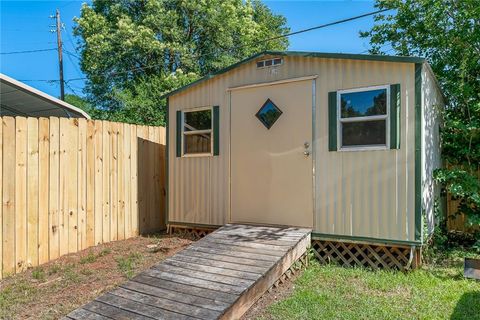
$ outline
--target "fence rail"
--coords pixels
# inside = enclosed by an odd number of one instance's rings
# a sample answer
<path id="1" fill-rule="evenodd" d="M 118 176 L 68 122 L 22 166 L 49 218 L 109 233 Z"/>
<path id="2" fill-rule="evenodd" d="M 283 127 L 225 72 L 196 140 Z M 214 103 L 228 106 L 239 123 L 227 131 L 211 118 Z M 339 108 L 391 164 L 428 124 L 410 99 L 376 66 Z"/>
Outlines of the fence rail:
<path id="1" fill-rule="evenodd" d="M 75 252 L 100 243 L 124 239 L 146 232 L 158 231 L 165 228 L 165 127 L 140 126 L 114 122 L 50 117 L 46 118 L 2 117 L 0 131 L 0 278 L 55 259 L 65 254 Z"/>

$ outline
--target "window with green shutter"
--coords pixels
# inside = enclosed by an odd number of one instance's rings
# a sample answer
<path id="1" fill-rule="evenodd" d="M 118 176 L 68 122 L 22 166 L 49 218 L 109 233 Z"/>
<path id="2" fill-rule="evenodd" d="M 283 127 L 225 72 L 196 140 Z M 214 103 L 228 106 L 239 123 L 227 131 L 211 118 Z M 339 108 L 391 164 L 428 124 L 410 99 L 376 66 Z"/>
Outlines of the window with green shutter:
<path id="1" fill-rule="evenodd" d="M 344 151 L 353 150 L 371 149 L 375 150 L 388 149 L 398 149 L 400 145 L 400 84 L 390 85 L 341 90 L 329 93 L 329 151 L 335 151 L 340 150 Z"/>
<path id="2" fill-rule="evenodd" d="M 177 146 L 176 144 L 177 157 L 188 156 L 198 156 L 219 155 L 219 109 L 218 105 L 213 107 L 192 109 L 183 111 L 177 111 Z"/>

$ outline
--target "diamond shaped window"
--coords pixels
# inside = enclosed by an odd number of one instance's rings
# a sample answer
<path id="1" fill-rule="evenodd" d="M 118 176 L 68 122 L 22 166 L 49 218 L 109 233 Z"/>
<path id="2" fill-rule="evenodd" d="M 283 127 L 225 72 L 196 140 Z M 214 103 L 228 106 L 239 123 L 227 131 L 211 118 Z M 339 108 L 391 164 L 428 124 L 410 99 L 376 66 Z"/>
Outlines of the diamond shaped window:
<path id="1" fill-rule="evenodd" d="M 267 99 L 267 100 L 260 109 L 257 113 L 256 116 L 268 130 L 269 130 L 282 114 L 282 111 L 269 99 Z"/>

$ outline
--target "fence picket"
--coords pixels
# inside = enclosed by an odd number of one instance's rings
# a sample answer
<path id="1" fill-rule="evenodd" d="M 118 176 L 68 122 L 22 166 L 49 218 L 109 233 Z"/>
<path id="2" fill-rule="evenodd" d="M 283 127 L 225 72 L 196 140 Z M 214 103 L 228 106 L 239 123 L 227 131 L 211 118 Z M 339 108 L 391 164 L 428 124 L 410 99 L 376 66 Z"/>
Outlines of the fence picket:
<path id="1" fill-rule="evenodd" d="M 94 197 L 95 195 L 94 213 L 95 229 L 94 233 L 95 245 L 99 244 L 103 242 L 103 188 L 102 190 L 103 182 L 103 150 L 102 146 L 103 138 L 103 125 L 102 121 L 94 121 L 95 133 L 94 141 L 95 147 L 94 146 L 95 157 L 95 173 L 94 190 L 95 188 Z"/>
<path id="2" fill-rule="evenodd" d="M 124 150 L 124 133 L 123 124 L 118 123 L 117 128 L 117 133 L 118 131 L 117 140 L 117 178 L 117 182 L 118 190 L 117 188 L 118 210 L 118 214 L 117 218 L 118 220 L 117 227 L 118 225 L 117 234 L 117 239 L 121 240 L 125 239 L 125 201 L 124 164 L 125 163 L 124 158 L 125 157 Z"/>
<path id="3" fill-rule="evenodd" d="M 131 151 L 130 164 L 131 168 L 130 173 L 131 177 L 130 179 L 131 191 L 130 198 L 132 211 L 130 217 L 131 215 L 131 220 L 132 236 L 137 236 L 139 233 L 139 220 L 138 185 L 138 147 L 139 149 L 137 126 L 133 124 L 130 129 L 131 133 L 130 139 Z"/>
<path id="4" fill-rule="evenodd" d="M 38 231 L 39 235 L 38 240 L 38 250 L 39 264 L 43 264 L 49 260 L 49 204 L 48 200 L 50 195 L 49 194 L 49 150 L 50 146 L 49 139 L 50 141 L 49 132 L 49 118 L 39 118 L 39 162 L 38 166 L 39 182 L 39 197 L 38 208 L 39 222 Z"/>
<path id="5" fill-rule="evenodd" d="M 85 173 L 86 177 L 86 224 L 86 247 L 89 247 L 95 245 L 95 198 L 95 143 L 94 145 L 95 130 L 94 121 L 88 120 L 86 123 L 86 137 L 85 141 L 86 163 Z"/>
<path id="6" fill-rule="evenodd" d="M 78 213 L 77 222 L 78 226 L 77 229 L 77 240 L 78 250 L 84 250 L 87 246 L 87 225 L 86 200 L 87 202 L 86 193 L 86 186 L 87 170 L 86 166 L 87 156 L 86 144 L 87 140 L 87 124 L 86 119 L 80 119 L 78 119 L 78 131 L 77 164 L 78 171 L 77 174 L 77 215 Z"/>
<path id="7" fill-rule="evenodd" d="M 128 218 L 128 213 L 132 211 L 131 202 L 131 149 L 130 150 L 131 142 L 131 132 L 130 128 L 128 124 L 124 124 L 124 160 L 125 158 L 124 167 L 124 195 L 124 199 L 125 203 L 124 207 L 125 213 L 125 238 L 129 238 L 133 236 L 132 231 L 131 224 L 132 220 Z"/>
<path id="8" fill-rule="evenodd" d="M 4 276 L 12 274 L 16 272 L 15 265 L 15 168 L 16 164 L 15 153 L 16 142 L 15 121 L 14 117 L 3 117 L 3 148 L 4 152 L 3 163 L 3 224 L 3 266 L 2 271 Z"/>
<path id="9" fill-rule="evenodd" d="M 50 142 L 49 177 L 49 260 L 57 259 L 60 255 L 60 216 L 61 212 L 60 201 L 60 118 L 50 117 Z"/>
<path id="10" fill-rule="evenodd" d="M 16 267 L 17 271 L 23 271 L 28 267 L 27 262 L 27 197 L 27 119 L 22 117 L 16 117 L 15 122 L 16 129 L 15 136 L 16 144 L 15 153 L 16 157 L 15 176 L 15 241 Z"/>
<path id="11" fill-rule="evenodd" d="M 104 243 L 110 241 L 110 173 L 109 175 L 110 169 L 110 131 L 109 122 L 103 121 L 102 123 L 103 127 L 102 142 L 103 148 L 102 165 L 103 189 L 102 187 L 103 199 L 103 233 L 102 238 Z"/>
<path id="12" fill-rule="evenodd" d="M 117 142 L 118 140 L 118 132 L 116 123 L 109 123 L 110 127 L 110 169 L 109 173 L 110 177 L 110 241 L 114 241 L 118 239 L 118 203 L 117 174 L 118 166 L 117 168 L 118 148 Z"/>
<path id="13" fill-rule="evenodd" d="M 38 266 L 38 238 L 39 232 L 38 228 L 39 224 L 38 208 L 39 192 L 39 182 L 38 167 L 39 163 L 38 146 L 39 139 L 38 134 L 38 119 L 30 117 L 31 118 L 27 118 L 27 180 L 26 184 L 27 192 L 27 266 Z"/>

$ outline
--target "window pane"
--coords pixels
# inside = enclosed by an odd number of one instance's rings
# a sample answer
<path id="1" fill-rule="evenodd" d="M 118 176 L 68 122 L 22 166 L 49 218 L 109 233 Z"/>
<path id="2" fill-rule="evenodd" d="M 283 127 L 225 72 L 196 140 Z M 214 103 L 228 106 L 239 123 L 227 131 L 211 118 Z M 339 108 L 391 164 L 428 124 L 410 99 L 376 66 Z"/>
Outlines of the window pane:
<path id="1" fill-rule="evenodd" d="M 256 116 L 263 124 L 269 130 L 282 114 L 282 111 L 269 99 L 267 99 L 267 100 L 260 109 L 257 113 Z"/>
<path id="2" fill-rule="evenodd" d="M 380 89 L 378 90 L 373 90 L 360 92 L 356 92 L 341 94 L 341 117 L 344 118 L 358 117 L 380 115 L 386 115 L 387 110 L 386 99 L 386 89 Z"/>
<path id="3" fill-rule="evenodd" d="M 211 133 L 206 133 L 204 134 L 194 134 L 184 135 L 184 154 L 211 153 Z"/>
<path id="4" fill-rule="evenodd" d="M 187 131 L 202 130 L 206 130 L 211 129 L 211 123 L 212 117 L 211 110 L 202 110 L 204 111 L 186 112 L 184 113 L 185 121 L 185 126 L 184 130 Z"/>
<path id="5" fill-rule="evenodd" d="M 261 68 L 264 67 L 264 61 L 261 61 L 257 62 L 257 68 Z"/>
<path id="6" fill-rule="evenodd" d="M 380 120 L 378 121 L 368 121 L 358 122 L 342 123 L 342 146 L 349 146 L 372 145 L 386 145 L 386 120 Z"/>
<path id="7" fill-rule="evenodd" d="M 280 58 L 275 58 L 273 62 L 275 62 L 272 64 L 277 65 L 278 65 L 282 63 L 282 59 Z"/>

